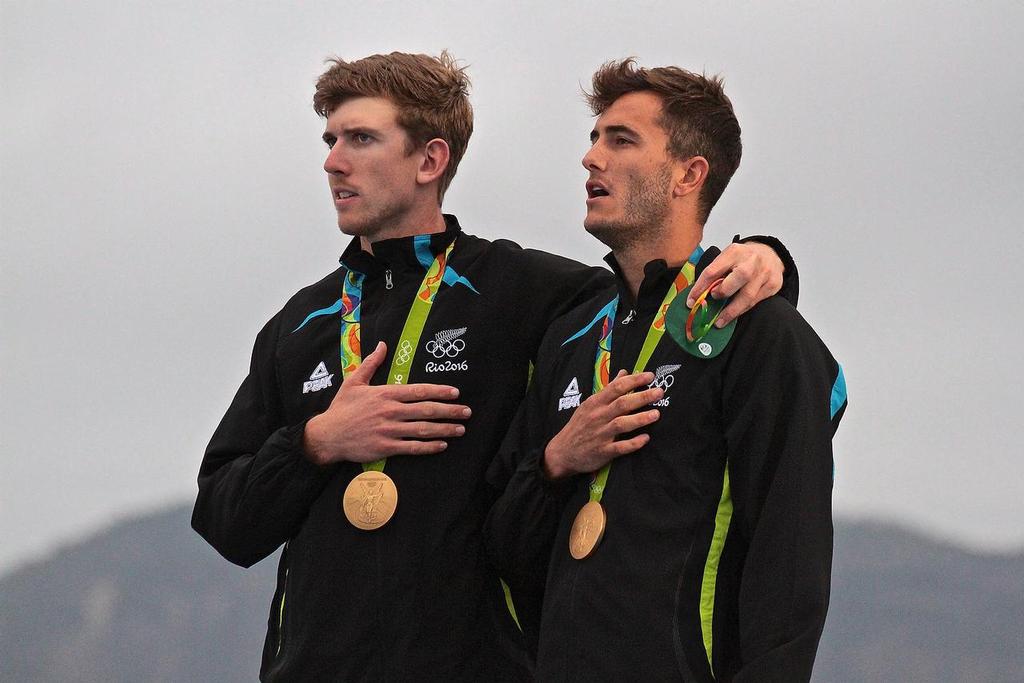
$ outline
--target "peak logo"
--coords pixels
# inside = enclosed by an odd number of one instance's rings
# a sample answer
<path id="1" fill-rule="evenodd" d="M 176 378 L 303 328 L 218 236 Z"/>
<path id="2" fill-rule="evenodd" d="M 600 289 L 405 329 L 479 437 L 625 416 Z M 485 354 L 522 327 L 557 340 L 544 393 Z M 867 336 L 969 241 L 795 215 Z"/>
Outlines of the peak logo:
<path id="1" fill-rule="evenodd" d="M 573 377 L 563 393 L 563 395 L 559 400 L 559 411 L 578 408 L 580 404 L 581 396 L 577 377 Z"/>
<path id="2" fill-rule="evenodd" d="M 309 381 L 304 382 L 303 387 L 303 394 L 316 392 L 328 387 L 332 387 L 332 382 L 333 374 L 328 372 L 325 364 L 322 360 L 310 376 Z"/>

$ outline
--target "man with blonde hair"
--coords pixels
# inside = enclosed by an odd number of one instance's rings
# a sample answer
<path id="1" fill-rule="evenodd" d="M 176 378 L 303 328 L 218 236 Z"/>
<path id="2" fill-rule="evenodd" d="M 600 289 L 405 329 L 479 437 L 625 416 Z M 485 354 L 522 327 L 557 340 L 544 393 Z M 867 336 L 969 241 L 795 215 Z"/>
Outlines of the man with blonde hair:
<path id="1" fill-rule="evenodd" d="M 456 217 L 441 212 L 441 201 L 468 143 L 473 126 L 466 73 L 449 57 L 393 53 L 352 61 L 334 60 L 317 82 L 313 108 L 325 119 L 326 173 L 341 232 L 352 237 L 336 271 L 296 293 L 257 335 L 249 373 L 210 442 L 201 467 L 193 525 L 227 560 L 249 567 L 283 545 L 261 667 L 263 681 L 450 680 L 529 680 L 532 670 L 498 573 L 483 552 L 481 526 L 496 496 L 484 476 L 525 390 L 536 349 L 551 319 L 609 282 L 608 272 L 501 240 L 491 242 L 462 232 Z M 734 286 L 779 288 L 782 266 L 765 246 L 734 247 L 727 262 L 741 271 Z"/>

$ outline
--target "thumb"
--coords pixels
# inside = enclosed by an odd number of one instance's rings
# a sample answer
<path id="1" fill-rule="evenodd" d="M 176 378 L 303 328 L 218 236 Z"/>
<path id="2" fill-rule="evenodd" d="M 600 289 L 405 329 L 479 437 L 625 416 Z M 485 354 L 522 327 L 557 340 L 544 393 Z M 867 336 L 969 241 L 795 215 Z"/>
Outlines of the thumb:
<path id="1" fill-rule="evenodd" d="M 385 343 L 381 340 L 375 348 L 373 352 L 364 358 L 362 362 L 346 381 L 350 385 L 354 384 L 359 385 L 368 385 L 376 371 L 384 361 L 387 352 L 387 348 Z"/>

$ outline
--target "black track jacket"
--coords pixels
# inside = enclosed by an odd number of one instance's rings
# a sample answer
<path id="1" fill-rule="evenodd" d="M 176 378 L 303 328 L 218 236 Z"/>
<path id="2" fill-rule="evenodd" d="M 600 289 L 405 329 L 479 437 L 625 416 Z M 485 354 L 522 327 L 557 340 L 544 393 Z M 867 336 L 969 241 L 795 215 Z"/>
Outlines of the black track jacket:
<path id="1" fill-rule="evenodd" d="M 464 436 L 452 439 L 442 455 L 389 457 L 385 470 L 399 489 L 399 506 L 392 521 L 376 532 L 356 529 L 344 517 L 341 500 L 346 485 L 363 469 L 353 462 L 320 468 L 304 459 L 300 444 L 306 420 L 327 409 L 342 380 L 337 315 L 326 313 L 341 296 L 342 268 L 296 294 L 257 336 L 248 375 L 211 440 L 201 467 L 192 526 L 228 560 L 249 567 L 286 543 L 268 625 L 261 675 L 263 681 L 530 680 L 519 632 L 506 607 L 498 575 L 484 557 L 481 526 L 495 496 L 484 480 L 486 471 L 526 390 L 530 364 L 547 326 L 561 310 L 610 282 L 609 272 L 500 240 L 493 243 L 461 232 L 455 217 L 446 216 L 447 232 L 376 242 L 372 257 L 354 240 L 342 257 L 342 264 L 364 274 L 360 346 L 371 351 L 381 339 L 389 344 L 389 355 L 373 382 L 385 384 L 394 347 L 426 269 L 420 259 L 431 259 L 456 239 L 449 266 L 463 280 L 441 286 L 425 325 L 409 381 L 451 384 L 461 389 L 459 401 L 473 408 Z M 436 358 L 423 347 L 441 333 L 462 328 L 463 348 L 455 357 Z"/>
<path id="2" fill-rule="evenodd" d="M 319 468 L 303 458 L 300 441 L 307 419 L 326 410 L 341 383 L 338 316 L 331 309 L 341 295 L 343 268 L 297 293 L 264 327 L 255 341 L 250 370 L 208 446 L 201 468 L 192 526 L 229 561 L 249 567 L 285 544 L 270 612 L 261 673 L 263 681 L 518 681 L 532 678 L 521 635 L 506 606 L 498 574 L 483 549 L 482 525 L 497 494 L 484 479 L 526 389 L 531 364 L 548 325 L 561 314 L 612 284 L 610 272 L 500 240 L 492 242 L 463 233 L 454 217 L 446 214 L 446 232 L 377 242 L 372 257 L 354 239 L 342 256 L 343 266 L 364 273 L 361 316 L 361 347 L 366 353 L 384 339 L 390 352 L 373 381 L 383 385 L 409 307 L 431 259 L 456 239 L 449 263 L 451 273 L 438 292 L 417 349 L 409 381 L 455 385 L 473 411 L 464 436 L 452 439 L 442 455 L 388 457 L 385 471 L 399 488 L 399 504 L 393 520 L 372 532 L 358 530 L 343 517 L 342 493 L 361 466 L 350 462 Z M 457 335 L 465 344 L 455 356 L 434 357 L 426 346 Z M 798 287 L 794 263 L 777 239 L 755 237 L 777 249 L 786 266 L 786 289 Z"/>
<path id="3" fill-rule="evenodd" d="M 494 487 L 506 490 L 493 509 L 486 525 L 487 546 L 511 588 L 526 639 L 539 648 L 536 673 L 538 681 L 743 681 L 795 683 L 808 680 L 828 603 L 832 546 L 831 491 L 833 473 L 831 439 L 845 408 L 845 387 L 839 366 L 819 338 L 790 304 L 779 296 L 764 301 L 739 319 L 732 341 L 716 359 L 701 359 L 688 354 L 665 333 L 647 366 L 668 389 L 646 446 L 613 462 L 602 501 L 608 518 L 604 538 L 591 556 L 578 562 L 569 555 L 568 536 L 574 517 L 588 499 L 589 474 L 551 483 L 542 476 L 538 461 L 547 442 L 568 422 L 578 402 L 591 395 L 599 324 L 569 343 L 617 293 L 614 286 L 553 324 L 542 344 L 528 397 L 488 475 Z M 621 279 L 610 377 L 623 368 L 630 372 L 664 294 L 678 271 L 657 260 L 647 265 L 632 321 L 627 318 L 632 296 Z M 712 248 L 700 261 L 697 274 L 718 252 Z"/>

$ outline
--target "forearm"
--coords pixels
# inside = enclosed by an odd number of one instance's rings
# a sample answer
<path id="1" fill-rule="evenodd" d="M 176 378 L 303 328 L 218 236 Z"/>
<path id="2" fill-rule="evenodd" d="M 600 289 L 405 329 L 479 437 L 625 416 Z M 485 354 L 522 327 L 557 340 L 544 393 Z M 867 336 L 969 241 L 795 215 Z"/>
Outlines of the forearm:
<path id="1" fill-rule="evenodd" d="M 805 462 L 799 469 L 783 462 L 775 474 L 755 528 L 750 531 L 751 539 L 741 576 L 739 596 L 740 664 L 735 681 L 777 681 L 789 683 L 809 681 L 829 603 L 833 536 L 831 512 L 831 453 L 823 433 L 817 443 L 806 443 Z M 738 496 L 754 497 L 749 490 L 736 492 Z"/>
<path id="2" fill-rule="evenodd" d="M 316 466 L 303 457 L 301 444 L 304 424 L 277 429 L 256 452 L 237 451 L 227 445 L 231 440 L 214 438 L 206 454 L 199 478 L 199 490 L 192 518 L 192 527 L 229 561 L 247 567 L 264 558 L 297 533 L 311 506 L 333 475 L 335 468 Z"/>
<path id="3" fill-rule="evenodd" d="M 809 681 L 829 602 L 832 552 L 832 437 L 839 419 L 833 395 L 839 366 L 820 340 L 798 314 L 779 300 L 748 321 L 750 328 L 739 338 L 723 385 L 730 482 L 738 537 L 745 540 L 746 548 L 738 581 L 739 662 L 735 662 L 735 681 Z"/>
<path id="4" fill-rule="evenodd" d="M 509 586 L 523 633 L 531 648 L 536 650 L 543 596 L 551 550 L 567 497 L 575 483 L 575 479 L 548 481 L 541 470 L 540 458 L 541 450 L 537 448 L 526 455 L 505 485 L 504 491 L 492 508 L 485 524 L 485 541 L 489 556 L 499 573 Z"/>

